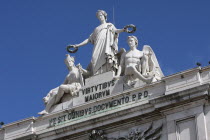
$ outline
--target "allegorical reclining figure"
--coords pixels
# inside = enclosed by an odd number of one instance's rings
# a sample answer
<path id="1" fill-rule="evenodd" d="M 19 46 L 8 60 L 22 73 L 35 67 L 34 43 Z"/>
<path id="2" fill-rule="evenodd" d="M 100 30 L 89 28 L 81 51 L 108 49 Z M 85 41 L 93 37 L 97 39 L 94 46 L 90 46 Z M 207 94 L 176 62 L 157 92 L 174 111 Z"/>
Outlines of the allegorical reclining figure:
<path id="1" fill-rule="evenodd" d="M 126 77 L 126 81 L 128 85 L 132 85 L 138 79 L 143 81 L 144 82 L 149 83 L 154 82 L 161 79 L 162 76 L 163 78 L 163 74 L 161 70 L 157 60 L 155 54 L 150 46 L 144 44 L 143 51 L 139 51 L 137 48 L 138 44 L 138 40 L 137 37 L 133 36 L 128 36 L 127 42 L 130 48 L 131 49 L 127 52 L 124 51 L 124 52 L 121 57 L 120 64 L 117 74 L 114 78 L 115 79 L 119 79 L 120 75 L 121 75 Z"/>
<path id="2" fill-rule="evenodd" d="M 65 62 L 68 68 L 69 72 L 63 84 L 58 87 L 53 89 L 43 98 L 45 103 L 46 107 L 43 111 L 39 112 L 40 115 L 48 114 L 51 110 L 53 106 L 58 104 L 62 102 L 62 99 L 65 93 L 70 94 L 72 98 L 77 95 L 80 89 L 84 86 L 84 82 L 83 77 L 87 78 L 88 77 L 110 71 L 114 71 L 115 74 L 114 79 L 119 79 L 120 76 L 124 76 L 128 85 L 134 85 L 137 80 L 140 80 L 144 82 L 149 83 L 159 80 L 164 76 L 159 66 L 158 62 L 154 53 L 150 46 L 145 45 L 142 51 L 137 50 L 138 43 L 138 39 L 134 36 L 129 36 L 127 41 L 130 49 L 127 53 L 125 49 L 121 49 L 125 51 L 118 52 L 118 37 L 119 33 L 124 32 L 130 33 L 135 32 L 135 28 L 131 31 L 127 29 L 131 27 L 135 27 L 134 25 L 128 25 L 122 29 L 118 29 L 112 24 L 107 22 L 107 13 L 102 10 L 98 10 L 96 15 L 99 20 L 101 24 L 97 27 L 95 29 L 89 38 L 88 38 L 79 44 L 73 45 L 69 45 L 66 49 L 70 52 L 67 48 L 72 47 L 77 50 L 79 46 L 80 47 L 89 43 L 91 43 L 94 45 L 92 57 L 91 61 L 87 70 L 83 69 L 80 65 L 74 66 L 74 58 L 67 55 Z"/>
<path id="3" fill-rule="evenodd" d="M 69 73 L 66 77 L 64 83 L 62 84 L 58 87 L 51 90 L 50 91 L 47 95 L 47 96 L 43 98 L 44 102 L 46 106 L 45 110 L 42 111 L 37 114 L 43 115 L 49 113 L 51 108 L 55 105 L 60 103 L 61 100 L 64 95 L 64 93 L 70 94 L 72 97 L 72 98 L 76 95 L 77 95 L 82 86 L 84 86 L 83 75 L 84 74 L 88 74 L 88 72 L 82 68 L 80 64 L 76 66 L 75 67 L 74 61 L 75 63 L 74 57 L 70 57 L 70 56 L 68 53 L 66 56 L 65 63 L 69 71 Z"/>

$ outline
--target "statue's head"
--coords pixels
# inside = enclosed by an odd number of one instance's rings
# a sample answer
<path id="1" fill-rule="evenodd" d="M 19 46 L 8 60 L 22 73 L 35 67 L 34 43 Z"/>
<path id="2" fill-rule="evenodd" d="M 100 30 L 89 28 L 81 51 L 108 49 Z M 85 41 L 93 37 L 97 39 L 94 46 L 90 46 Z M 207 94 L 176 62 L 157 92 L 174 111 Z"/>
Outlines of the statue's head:
<path id="1" fill-rule="evenodd" d="M 138 40 L 136 36 L 128 36 L 127 41 L 130 47 L 131 44 L 129 43 L 132 43 L 133 40 L 135 43 L 135 47 L 139 46 L 138 45 Z"/>
<path id="2" fill-rule="evenodd" d="M 66 54 L 66 59 L 64 60 L 66 65 L 68 68 L 74 66 L 75 59 L 73 58 L 75 57 L 72 57 L 68 54 Z"/>
<path id="3" fill-rule="evenodd" d="M 107 18 L 107 13 L 103 10 L 98 10 L 96 13 L 97 18 L 100 20 L 100 16 L 103 15 L 105 19 L 106 22 Z"/>

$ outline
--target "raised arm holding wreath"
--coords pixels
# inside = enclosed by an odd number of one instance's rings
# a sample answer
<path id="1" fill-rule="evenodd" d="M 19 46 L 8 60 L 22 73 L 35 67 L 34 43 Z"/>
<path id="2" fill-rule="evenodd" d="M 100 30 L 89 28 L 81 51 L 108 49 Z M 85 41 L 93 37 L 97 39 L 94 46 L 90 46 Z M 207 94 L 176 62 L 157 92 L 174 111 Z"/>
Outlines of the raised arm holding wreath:
<path id="1" fill-rule="evenodd" d="M 70 45 L 70 46 L 75 48 L 76 49 L 89 43 L 93 44 L 94 45 L 91 62 L 88 69 L 90 71 L 91 75 L 94 75 L 117 69 L 118 67 L 118 61 L 116 55 L 116 54 L 118 51 L 118 37 L 119 33 L 124 32 L 129 32 L 127 28 L 129 28 L 129 26 L 126 26 L 126 27 L 122 29 L 118 29 L 111 23 L 107 23 L 107 14 L 106 12 L 102 10 L 98 10 L 96 14 L 96 15 L 99 20 L 101 24 L 97 27 L 94 30 L 90 37 L 86 39 L 82 42 L 80 44 Z"/>

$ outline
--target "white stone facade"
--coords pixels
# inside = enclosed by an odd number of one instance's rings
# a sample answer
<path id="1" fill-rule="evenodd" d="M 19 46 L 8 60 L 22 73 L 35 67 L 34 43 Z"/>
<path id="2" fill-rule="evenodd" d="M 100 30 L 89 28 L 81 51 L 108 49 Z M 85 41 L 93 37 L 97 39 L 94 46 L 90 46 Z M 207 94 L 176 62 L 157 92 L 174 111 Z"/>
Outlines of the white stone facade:
<path id="1" fill-rule="evenodd" d="M 198 67 L 162 78 L 162 80 L 149 84 L 136 83 L 134 87 L 125 87 L 121 78 L 117 81 L 112 81 L 112 73 L 110 72 L 86 79 L 86 85 L 76 98 L 66 102 L 57 105 L 49 114 L 35 118 L 36 117 L 29 118 L 9 124 L 3 125 L 0 131 L 0 140 L 54 140 L 89 140 L 102 139 L 113 140 L 123 140 L 123 137 L 130 137 L 135 139 L 142 134 L 142 139 L 148 139 L 155 138 L 163 140 L 210 140 L 210 106 L 209 102 L 210 80 L 210 67 L 206 67 L 202 68 Z M 102 90 L 94 91 L 95 86 L 91 89 L 92 86 L 100 85 L 102 83 L 106 83 L 106 87 L 104 90 L 109 90 L 109 93 L 104 95 Z M 91 97 L 91 94 L 94 99 L 85 101 L 85 96 Z M 89 90 L 90 86 L 90 91 L 86 94 L 85 92 Z M 102 79 L 96 81 L 95 79 Z M 135 132 L 131 134 L 130 132 Z"/>

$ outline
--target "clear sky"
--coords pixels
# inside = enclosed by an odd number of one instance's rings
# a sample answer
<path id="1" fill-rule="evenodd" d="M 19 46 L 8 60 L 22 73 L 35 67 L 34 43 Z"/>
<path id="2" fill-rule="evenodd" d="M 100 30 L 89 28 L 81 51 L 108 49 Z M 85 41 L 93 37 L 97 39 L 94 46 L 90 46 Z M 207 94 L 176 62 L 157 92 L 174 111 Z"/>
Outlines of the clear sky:
<path id="1" fill-rule="evenodd" d="M 164 74 L 168 75 L 196 67 L 196 62 L 201 62 L 203 66 L 207 66 L 210 59 L 210 0 L 178 0 L 174 1 L 166 0 L 0 0 L 0 96 L 0 120 L 9 123 L 22 119 L 37 115 L 38 112 L 44 109 L 42 98 L 47 94 L 49 90 L 58 86 L 62 83 L 68 71 L 64 63 L 66 51 L 66 45 L 71 44 L 77 44 L 87 38 L 99 24 L 96 14 L 97 9 L 104 9 L 108 14 L 108 21 L 114 23 L 117 28 L 123 28 L 125 25 L 132 24 L 136 25 L 137 31 L 133 35 L 137 36 L 139 40 L 139 49 L 141 50 L 143 45 L 147 44 L 153 48 Z M 81 47 L 77 53 L 72 55 L 76 57 L 76 64 L 79 63 L 85 68 L 91 60 L 92 50 L 92 44 Z M 124 48 L 128 51 L 128 47 L 126 40 L 128 33 L 121 33 L 119 39 L 119 48 Z"/>

